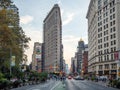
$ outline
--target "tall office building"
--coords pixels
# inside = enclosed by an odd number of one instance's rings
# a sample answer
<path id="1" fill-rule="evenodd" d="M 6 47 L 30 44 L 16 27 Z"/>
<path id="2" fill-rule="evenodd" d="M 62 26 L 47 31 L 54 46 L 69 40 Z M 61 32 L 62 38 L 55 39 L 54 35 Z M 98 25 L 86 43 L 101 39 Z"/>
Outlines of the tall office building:
<path id="1" fill-rule="evenodd" d="M 84 42 L 81 38 L 79 42 L 78 41 L 77 53 L 76 52 L 77 56 L 76 54 L 77 58 L 77 72 L 80 73 L 81 73 L 82 67 L 82 52 L 85 48 Z"/>
<path id="2" fill-rule="evenodd" d="M 116 78 L 118 75 L 119 64 L 118 63 L 120 59 L 119 55 L 120 49 L 120 14 L 120 0 L 91 0 L 89 6 L 86 18 L 88 19 L 88 52 L 88 63 L 89 67 L 88 70 L 91 75 L 93 74 L 101 76 L 102 75 L 106 75 L 113 78 Z"/>
<path id="3" fill-rule="evenodd" d="M 19 13 L 18 9 L 14 3 L 10 0 L 0 0 L 0 11 L 4 9 L 6 9 L 7 13 L 8 20 L 9 19 L 13 22 L 9 23 L 8 27 L 9 26 L 10 28 L 14 28 L 19 27 Z"/>
<path id="4" fill-rule="evenodd" d="M 75 58 L 73 56 L 71 59 L 71 73 L 75 73 Z"/>
<path id="5" fill-rule="evenodd" d="M 85 48 L 86 49 L 82 51 L 82 75 L 88 75 L 88 45 L 86 43 Z"/>
<path id="6" fill-rule="evenodd" d="M 77 56 L 77 52 L 75 52 L 75 56 L 71 58 L 71 69 L 72 73 L 77 74 L 78 74 L 78 70 L 77 72 L 78 69 L 77 66 L 78 68 L 78 63 L 77 59 L 78 61 Z"/>
<path id="7" fill-rule="evenodd" d="M 63 59 L 61 59 L 62 57 L 62 45 L 61 47 L 62 43 L 62 23 L 61 19 L 60 6 L 59 8 L 58 4 L 55 4 L 54 6 L 48 14 L 44 20 L 44 27 L 43 25 L 44 32 L 43 30 L 44 34 L 43 39 L 44 43 L 45 53 L 45 71 L 52 72 L 58 72 L 60 71 L 61 63 Z"/>
<path id="8" fill-rule="evenodd" d="M 63 60 L 63 67 L 62 71 L 65 72 L 66 72 L 66 63 L 64 59 Z"/>
<path id="9" fill-rule="evenodd" d="M 43 62 L 42 57 L 42 43 L 36 42 L 34 44 L 34 48 L 32 56 L 32 70 L 40 72 L 42 72 L 43 67 L 42 64 L 43 66 L 42 60 Z"/>
<path id="10" fill-rule="evenodd" d="M 3 40 L 1 37 L 0 40 L 0 48 L 4 50 L 5 49 L 6 54 L 8 57 L 10 52 L 13 53 L 11 54 L 15 56 L 15 64 L 13 65 L 17 64 L 15 65 L 21 65 L 19 64 L 24 63 L 23 60 L 24 62 L 23 58 L 26 56 L 22 54 L 24 53 L 24 51 L 23 47 L 23 43 L 24 41 L 22 36 L 25 35 L 24 39 L 26 36 L 23 31 L 21 27 L 20 26 L 19 21 L 20 23 L 19 12 L 19 11 L 15 4 L 11 1 L 13 0 L 0 0 L 0 25 L 1 28 L 3 28 L 5 29 L 1 29 L 0 32 L 0 33 L 4 33 L 2 35 L 4 36 Z M 11 34 L 13 38 L 14 36 L 14 40 L 12 37 L 12 41 L 9 37 L 10 37 Z M 2 58 L 0 55 L 0 59 Z M 10 35 L 5 34 L 7 33 Z M 6 41 L 5 39 L 6 36 Z M 14 41 L 14 46 L 13 44 Z M 4 28 L 5 26 L 6 28 Z M 18 53 L 19 51 L 19 55 Z M 2 31 L 3 30 L 5 31 Z"/>

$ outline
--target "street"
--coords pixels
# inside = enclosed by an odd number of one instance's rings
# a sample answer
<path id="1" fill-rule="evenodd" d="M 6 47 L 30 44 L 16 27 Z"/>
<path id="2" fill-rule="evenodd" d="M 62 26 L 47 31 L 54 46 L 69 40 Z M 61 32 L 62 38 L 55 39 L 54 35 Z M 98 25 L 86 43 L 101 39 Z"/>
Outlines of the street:
<path id="1" fill-rule="evenodd" d="M 64 85 L 61 81 L 51 80 L 50 80 L 44 83 L 36 85 L 29 85 L 13 89 L 11 90 L 120 90 L 118 89 L 117 89 L 109 87 L 105 86 L 107 87 L 100 85 L 99 85 L 95 83 L 85 80 L 81 81 L 83 80 L 75 80 L 73 79 L 69 80 L 67 78 Z"/>
<path id="2" fill-rule="evenodd" d="M 11 89 L 14 90 L 52 90 L 53 87 L 54 89 L 54 85 L 55 87 L 58 83 L 59 85 L 59 81 L 52 80 L 48 80 L 47 82 L 36 85 L 28 85 L 17 88 Z"/>
<path id="3" fill-rule="evenodd" d="M 71 79 L 73 80 L 66 80 L 66 90 L 117 90 L 119 89 L 110 88 L 112 87 L 107 87 L 93 83 L 85 80 L 84 81 L 76 80 L 78 81 Z"/>

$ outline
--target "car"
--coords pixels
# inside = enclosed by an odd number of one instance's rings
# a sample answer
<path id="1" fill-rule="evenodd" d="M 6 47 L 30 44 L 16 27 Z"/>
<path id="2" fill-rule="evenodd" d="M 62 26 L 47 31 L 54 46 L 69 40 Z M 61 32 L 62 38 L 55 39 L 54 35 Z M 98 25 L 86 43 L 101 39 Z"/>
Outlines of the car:
<path id="1" fill-rule="evenodd" d="M 70 76 L 68 76 L 68 79 L 72 79 L 72 77 Z"/>
<path id="2" fill-rule="evenodd" d="M 84 78 L 79 76 L 74 77 L 75 80 L 84 80 Z"/>

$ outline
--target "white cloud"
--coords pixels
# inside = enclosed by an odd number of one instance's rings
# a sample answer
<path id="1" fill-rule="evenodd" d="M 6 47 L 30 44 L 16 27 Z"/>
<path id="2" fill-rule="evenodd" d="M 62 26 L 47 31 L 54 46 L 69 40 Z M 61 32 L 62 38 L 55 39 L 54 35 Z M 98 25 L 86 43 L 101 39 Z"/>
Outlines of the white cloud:
<path id="1" fill-rule="evenodd" d="M 66 64 L 67 62 L 70 68 L 71 62 L 71 57 L 74 57 L 76 50 L 77 52 L 78 41 L 79 41 L 81 37 L 79 37 L 72 35 L 65 35 L 67 36 L 63 36 L 63 40 L 64 50 L 64 57 L 66 60 Z M 86 36 L 82 37 L 82 38 L 86 45 L 88 43 L 87 36 Z"/>
<path id="2" fill-rule="evenodd" d="M 75 52 L 76 52 L 77 42 L 79 41 L 79 37 L 78 37 L 71 35 L 65 35 L 67 36 L 63 36 L 63 40 L 64 50 L 64 57 L 66 61 L 66 62 L 69 66 L 70 68 L 71 62 L 71 57 L 73 57 Z"/>
<path id="3" fill-rule="evenodd" d="M 64 21 L 63 19 L 63 25 L 66 25 L 70 23 L 73 19 L 75 15 L 75 13 L 69 13 L 68 15 L 67 13 L 67 17 Z"/>
<path id="4" fill-rule="evenodd" d="M 27 24 L 33 21 L 33 17 L 29 15 L 24 15 L 26 16 L 21 16 L 20 21 L 21 24 Z"/>
<path id="5" fill-rule="evenodd" d="M 67 35 L 63 37 L 63 42 L 72 43 L 70 42 L 75 42 L 79 40 L 79 37 L 76 37 L 72 35 Z"/>
<path id="6" fill-rule="evenodd" d="M 63 16 L 64 10 L 65 9 L 61 9 L 61 16 Z"/>
<path id="7" fill-rule="evenodd" d="M 33 52 L 34 42 L 38 42 L 42 43 L 42 34 L 41 30 L 38 29 L 30 26 L 28 27 L 23 28 L 25 32 L 26 35 L 31 38 L 31 40 L 29 44 L 29 47 L 31 47 L 24 52 L 27 54 L 28 58 L 28 65 L 32 60 L 32 56 Z"/>
<path id="8" fill-rule="evenodd" d="M 59 5 L 62 4 L 61 0 L 59 0 L 58 3 Z"/>

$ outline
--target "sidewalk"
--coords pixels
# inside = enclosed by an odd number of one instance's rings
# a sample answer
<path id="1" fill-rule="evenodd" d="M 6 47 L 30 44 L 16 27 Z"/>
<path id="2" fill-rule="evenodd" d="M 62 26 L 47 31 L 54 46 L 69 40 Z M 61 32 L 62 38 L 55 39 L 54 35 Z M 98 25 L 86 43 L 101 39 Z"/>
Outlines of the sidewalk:
<path id="1" fill-rule="evenodd" d="M 56 87 L 52 90 L 67 90 L 65 88 L 65 84 L 64 84 L 60 81 L 58 85 L 56 85 Z"/>

